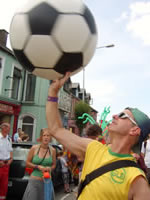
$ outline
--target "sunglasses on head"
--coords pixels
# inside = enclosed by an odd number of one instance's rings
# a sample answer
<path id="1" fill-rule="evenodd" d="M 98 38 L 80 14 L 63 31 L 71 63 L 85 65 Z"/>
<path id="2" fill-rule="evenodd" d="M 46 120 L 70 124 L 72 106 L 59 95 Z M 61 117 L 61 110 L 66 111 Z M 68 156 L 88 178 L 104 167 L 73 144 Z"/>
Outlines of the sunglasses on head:
<path id="1" fill-rule="evenodd" d="M 136 121 L 132 119 L 127 113 L 122 112 L 117 115 L 117 116 L 122 119 L 128 118 L 134 125 L 138 126 L 136 122 L 134 122 Z"/>

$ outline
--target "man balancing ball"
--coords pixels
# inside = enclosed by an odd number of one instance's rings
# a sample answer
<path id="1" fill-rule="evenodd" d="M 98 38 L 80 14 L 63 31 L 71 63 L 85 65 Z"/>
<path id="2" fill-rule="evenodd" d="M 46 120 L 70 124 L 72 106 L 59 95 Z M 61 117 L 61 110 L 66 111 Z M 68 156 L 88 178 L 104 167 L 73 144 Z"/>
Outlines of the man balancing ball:
<path id="1" fill-rule="evenodd" d="M 71 152 L 77 155 L 78 159 L 84 162 L 81 178 L 81 182 L 84 182 L 86 176 L 93 171 L 101 166 L 109 164 L 115 161 L 119 161 L 126 160 L 130 162 L 135 164 L 135 158 L 131 154 L 132 148 L 139 150 L 142 142 L 147 135 L 150 131 L 150 120 L 147 115 L 142 112 L 136 108 L 125 108 L 121 113 L 114 115 L 112 122 L 109 126 L 108 130 L 110 138 L 111 143 L 111 147 L 106 146 L 95 140 L 87 138 L 83 138 L 73 134 L 62 126 L 61 120 L 58 109 L 58 94 L 59 90 L 67 80 L 70 75 L 69 71 L 63 78 L 55 81 L 51 84 L 48 93 L 48 98 L 46 106 L 46 115 L 49 129 L 53 137 L 63 145 Z M 149 200 L 150 196 L 150 189 L 147 182 L 144 172 L 137 167 L 124 167 L 111 171 L 111 170 L 100 176 L 91 181 L 89 179 L 86 186 L 84 185 L 83 189 L 78 197 L 79 200 L 100 200 L 98 199 L 107 200 Z"/>

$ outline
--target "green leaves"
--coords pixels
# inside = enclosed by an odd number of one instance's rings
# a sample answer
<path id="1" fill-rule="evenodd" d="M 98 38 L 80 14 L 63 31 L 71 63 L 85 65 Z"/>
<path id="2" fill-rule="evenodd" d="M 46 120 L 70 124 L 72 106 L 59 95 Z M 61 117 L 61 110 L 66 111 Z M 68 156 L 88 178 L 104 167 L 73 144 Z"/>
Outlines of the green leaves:
<path id="1" fill-rule="evenodd" d="M 90 114 L 91 110 L 90 106 L 86 103 L 83 101 L 78 102 L 75 106 L 75 116 L 76 124 L 80 131 L 80 136 L 81 134 L 83 129 L 86 125 L 87 124 L 82 122 L 86 119 L 80 119 L 81 116 L 85 113 L 86 113 Z"/>

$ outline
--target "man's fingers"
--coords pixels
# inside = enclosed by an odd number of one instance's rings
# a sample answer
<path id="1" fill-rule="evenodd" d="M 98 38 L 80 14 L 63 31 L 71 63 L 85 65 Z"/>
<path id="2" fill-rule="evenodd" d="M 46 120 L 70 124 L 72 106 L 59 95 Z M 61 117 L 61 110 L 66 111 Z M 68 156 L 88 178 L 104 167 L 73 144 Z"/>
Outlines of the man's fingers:
<path id="1" fill-rule="evenodd" d="M 71 72 L 66 72 L 66 74 L 61 78 L 54 80 L 52 80 L 52 84 L 54 84 L 54 85 L 58 83 L 58 84 L 62 85 L 67 81 L 70 76 Z"/>
<path id="2" fill-rule="evenodd" d="M 71 74 L 71 72 L 66 72 L 65 76 L 64 77 L 64 82 L 66 82 L 70 76 Z"/>

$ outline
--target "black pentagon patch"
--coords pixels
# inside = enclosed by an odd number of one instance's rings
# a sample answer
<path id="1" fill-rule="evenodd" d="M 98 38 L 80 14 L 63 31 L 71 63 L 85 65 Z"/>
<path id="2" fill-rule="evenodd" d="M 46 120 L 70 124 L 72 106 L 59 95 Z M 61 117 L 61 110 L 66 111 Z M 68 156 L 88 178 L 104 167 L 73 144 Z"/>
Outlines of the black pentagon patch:
<path id="1" fill-rule="evenodd" d="M 50 34 L 52 30 L 56 20 L 59 14 L 55 9 L 48 4 L 46 3 L 42 3 L 40 4 L 29 11 L 28 16 L 29 14 L 29 22 L 31 31 L 33 35 L 50 35 Z"/>
<path id="2" fill-rule="evenodd" d="M 55 64 L 54 70 L 59 73 L 64 74 L 67 72 L 72 72 L 80 68 L 83 64 L 83 57 L 82 53 L 63 53 L 62 57 L 60 59 L 56 65 Z"/>
<path id="3" fill-rule="evenodd" d="M 15 50 L 14 48 L 14 53 L 16 57 L 19 62 L 27 71 L 32 72 L 34 69 L 34 67 L 31 63 L 27 58 L 23 52 L 22 50 Z"/>
<path id="4" fill-rule="evenodd" d="M 91 12 L 86 5 L 85 8 L 83 15 L 85 19 L 85 20 L 87 23 L 92 34 L 96 34 L 97 32 L 96 24 L 93 16 Z"/>

